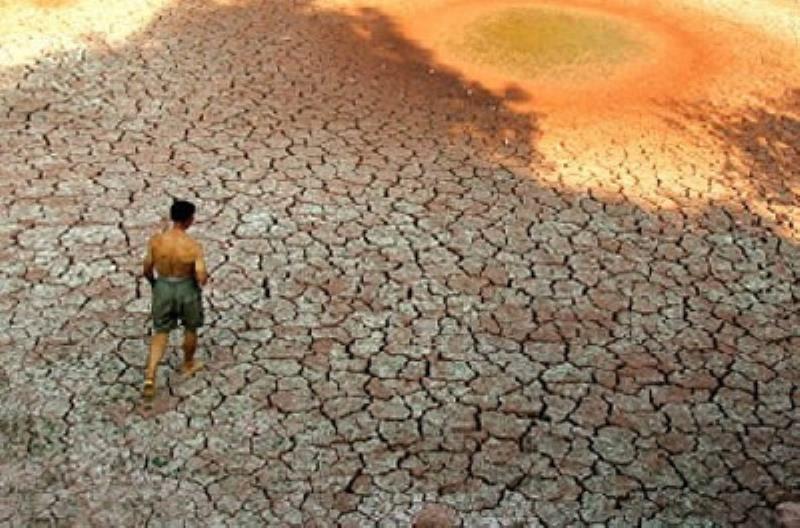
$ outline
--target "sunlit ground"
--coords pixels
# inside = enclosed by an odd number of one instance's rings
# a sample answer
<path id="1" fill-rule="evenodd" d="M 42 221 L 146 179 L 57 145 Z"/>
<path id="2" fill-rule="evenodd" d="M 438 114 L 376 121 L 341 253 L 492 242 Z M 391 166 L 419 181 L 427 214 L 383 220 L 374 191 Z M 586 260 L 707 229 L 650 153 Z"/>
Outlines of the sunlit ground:
<path id="1" fill-rule="evenodd" d="M 426 1 L 420 0 L 317 0 L 319 9 L 346 11 L 370 6 L 394 18 L 406 37 L 432 53 L 437 63 L 506 97 L 508 108 L 535 116 L 540 135 L 532 139 L 546 160 L 545 169 L 537 165 L 532 174 L 555 185 L 620 194 L 644 207 L 666 208 L 689 202 L 743 202 L 770 221 L 783 236 L 800 238 L 799 177 L 786 179 L 780 199 L 765 193 L 749 175 L 748 154 L 725 142 L 701 116 L 710 111 L 732 123 L 758 112 L 796 118 L 796 108 L 783 108 L 780 101 L 787 91 L 800 85 L 800 8 L 796 2 L 776 1 L 707 0 L 698 2 L 635 0 Z M 29 64 L 51 52 L 91 48 L 112 49 L 145 27 L 159 12 L 172 6 L 171 0 L 45 0 L 24 2 L 4 0 L 0 4 L 0 67 Z M 752 138 L 753 143 L 774 158 L 797 153 L 772 134 Z M 506 130 L 509 141 L 531 140 Z"/>
<path id="2" fill-rule="evenodd" d="M 39 59 L 48 52 L 58 51 L 65 52 L 96 46 L 111 46 L 123 43 L 125 39 L 146 26 L 159 11 L 169 4 L 171 0 L 27 0 L 0 0 L 0 67 L 28 64 Z"/>

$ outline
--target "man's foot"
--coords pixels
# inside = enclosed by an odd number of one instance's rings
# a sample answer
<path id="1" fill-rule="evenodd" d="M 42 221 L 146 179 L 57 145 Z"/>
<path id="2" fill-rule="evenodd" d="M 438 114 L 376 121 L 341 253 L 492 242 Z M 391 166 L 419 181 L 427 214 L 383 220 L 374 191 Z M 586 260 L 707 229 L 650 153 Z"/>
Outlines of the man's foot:
<path id="1" fill-rule="evenodd" d="M 143 387 L 142 394 L 143 398 L 147 399 L 151 399 L 155 396 L 156 392 L 155 380 L 145 380 Z"/>
<path id="2" fill-rule="evenodd" d="M 184 363 L 181 368 L 181 372 L 184 376 L 189 377 L 196 373 L 204 368 L 204 363 L 198 360 L 194 360 L 188 363 Z"/>

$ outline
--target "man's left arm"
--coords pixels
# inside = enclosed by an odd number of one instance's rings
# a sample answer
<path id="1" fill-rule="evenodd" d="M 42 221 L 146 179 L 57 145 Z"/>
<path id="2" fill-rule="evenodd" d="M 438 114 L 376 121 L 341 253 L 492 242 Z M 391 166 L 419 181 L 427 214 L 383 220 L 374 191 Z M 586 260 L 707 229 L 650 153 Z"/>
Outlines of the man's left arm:
<path id="1" fill-rule="evenodd" d="M 195 278 L 197 282 L 201 287 L 206 285 L 208 278 L 208 274 L 203 251 L 201 246 L 198 243 L 197 250 L 194 265 L 194 272 Z"/>

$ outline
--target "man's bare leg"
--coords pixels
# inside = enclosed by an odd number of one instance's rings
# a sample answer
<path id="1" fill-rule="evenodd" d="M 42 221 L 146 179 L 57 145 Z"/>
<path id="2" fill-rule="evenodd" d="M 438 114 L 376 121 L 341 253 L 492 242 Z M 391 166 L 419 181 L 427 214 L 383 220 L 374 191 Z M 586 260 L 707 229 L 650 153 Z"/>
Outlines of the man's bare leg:
<path id="1" fill-rule="evenodd" d="M 145 374 L 145 380 L 143 390 L 143 396 L 146 398 L 152 398 L 155 394 L 156 390 L 155 383 L 157 367 L 161 360 L 168 344 L 169 336 L 168 332 L 157 332 L 152 336 Z"/>
<path id="2" fill-rule="evenodd" d="M 191 375 L 204 367 L 203 363 L 194 359 L 198 340 L 197 331 L 193 329 L 186 329 L 184 332 L 184 338 L 182 347 L 184 354 L 184 359 L 181 371 L 185 375 Z"/>

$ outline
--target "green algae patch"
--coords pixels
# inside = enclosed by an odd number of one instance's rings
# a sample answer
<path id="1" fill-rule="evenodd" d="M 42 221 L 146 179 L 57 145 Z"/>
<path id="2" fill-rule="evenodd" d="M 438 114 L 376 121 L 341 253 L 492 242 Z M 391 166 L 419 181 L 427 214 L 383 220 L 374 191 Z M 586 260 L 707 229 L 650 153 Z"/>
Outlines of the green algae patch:
<path id="1" fill-rule="evenodd" d="M 572 68 L 587 65 L 614 65 L 643 52 L 643 44 L 632 36 L 630 29 L 623 24 L 607 17 L 564 10 L 541 8 L 507 8 L 466 24 L 460 36 L 449 39 L 448 46 L 450 51 L 462 59 L 478 65 L 491 67 L 515 76 L 531 78 L 563 68 Z"/>

